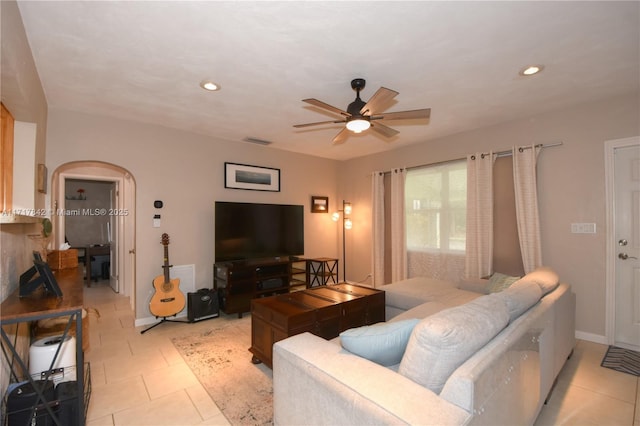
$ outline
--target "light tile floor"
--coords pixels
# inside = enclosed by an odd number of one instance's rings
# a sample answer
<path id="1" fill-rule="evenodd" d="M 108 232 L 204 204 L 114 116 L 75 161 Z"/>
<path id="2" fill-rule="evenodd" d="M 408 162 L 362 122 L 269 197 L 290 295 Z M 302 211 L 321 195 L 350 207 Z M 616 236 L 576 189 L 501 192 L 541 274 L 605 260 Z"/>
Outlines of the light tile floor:
<path id="1" fill-rule="evenodd" d="M 92 391 L 87 418 L 87 426 L 152 425 L 230 425 L 171 343 L 170 339 L 181 334 L 194 333 L 211 325 L 209 320 L 191 324 L 164 323 L 143 334 L 139 333 L 146 327 L 134 328 L 134 314 L 130 307 L 128 298 L 114 293 L 106 282 L 100 282 L 89 288 L 85 287 L 84 298 L 85 306 L 97 309 L 99 316 L 90 313 L 90 348 L 84 355 L 91 368 Z M 236 316 L 224 316 L 210 321 L 232 321 Z M 250 355 L 247 351 L 247 361 L 250 362 Z"/>
<path id="2" fill-rule="evenodd" d="M 225 425 L 229 424 L 172 345 L 170 339 L 184 333 L 192 333 L 210 326 L 210 321 L 232 321 L 237 317 L 223 315 L 219 318 L 192 324 L 165 323 L 141 335 L 142 327 L 134 328 L 134 314 L 129 305 L 129 299 L 114 293 L 107 284 L 102 282 L 84 290 L 85 306 L 97 308 L 101 317 L 90 316 L 90 348 L 85 355 L 91 366 L 92 392 L 87 421 L 87 426 L 154 425 Z M 560 425 L 640 426 L 640 378 L 600 367 L 600 363 L 606 351 L 607 346 L 579 340 L 573 355 L 560 373 L 557 384 L 547 404 L 543 407 L 535 426 Z"/>

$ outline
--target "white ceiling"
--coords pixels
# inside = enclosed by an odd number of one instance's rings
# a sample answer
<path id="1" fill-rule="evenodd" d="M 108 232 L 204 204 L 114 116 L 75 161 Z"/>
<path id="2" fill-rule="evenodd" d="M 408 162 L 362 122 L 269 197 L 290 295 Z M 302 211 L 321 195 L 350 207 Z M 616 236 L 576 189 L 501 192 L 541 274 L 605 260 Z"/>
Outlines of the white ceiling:
<path id="1" fill-rule="evenodd" d="M 157 1 L 101 2 L 19 1 L 19 8 L 49 106 L 169 126 L 241 144 L 248 137 L 273 141 L 271 147 L 341 160 L 362 156 L 572 105 L 639 90 L 640 72 L 639 2 L 243 2 L 161 2 Z M 355 97 L 349 82 L 358 76 L 368 80 L 361 97 L 366 101 L 381 85 L 400 92 L 387 112 L 432 107 L 431 120 L 414 122 L 384 122 L 401 133 L 389 140 L 370 132 L 351 136 L 344 145 L 330 143 L 341 127 L 337 124 L 294 130 L 293 124 L 329 120 L 334 117 L 300 101 L 305 98 L 316 98 L 344 110 Z M 521 77 L 517 72 L 527 64 L 545 64 L 544 72 L 534 77 Z M 219 92 L 206 92 L 199 87 L 200 80 L 211 78 L 223 87 Z"/>

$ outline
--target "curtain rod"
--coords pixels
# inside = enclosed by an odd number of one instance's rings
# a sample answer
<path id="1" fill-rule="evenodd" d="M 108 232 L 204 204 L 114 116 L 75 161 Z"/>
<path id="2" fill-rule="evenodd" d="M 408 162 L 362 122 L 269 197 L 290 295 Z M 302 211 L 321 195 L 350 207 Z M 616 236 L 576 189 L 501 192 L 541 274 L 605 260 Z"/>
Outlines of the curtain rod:
<path id="1" fill-rule="evenodd" d="M 425 164 L 414 166 L 406 167 L 406 170 L 410 170 L 415 169 L 431 166 L 446 164 L 452 162 L 464 160 L 467 158 L 465 157 L 461 158 L 442 161 L 433 163 Z M 543 144 L 539 144 L 533 145 L 537 148 L 546 148 L 559 146 L 563 145 L 563 142 L 556 142 L 558 143 Z M 512 149 L 496 152 L 495 154 L 499 157 L 512 156 Z M 523 146 L 518 148 L 520 152 L 526 149 L 530 149 L 532 146 Z M 392 171 L 384 171 L 383 174 L 390 174 Z M 487 155 L 490 153 L 483 153 L 480 155 Z"/>

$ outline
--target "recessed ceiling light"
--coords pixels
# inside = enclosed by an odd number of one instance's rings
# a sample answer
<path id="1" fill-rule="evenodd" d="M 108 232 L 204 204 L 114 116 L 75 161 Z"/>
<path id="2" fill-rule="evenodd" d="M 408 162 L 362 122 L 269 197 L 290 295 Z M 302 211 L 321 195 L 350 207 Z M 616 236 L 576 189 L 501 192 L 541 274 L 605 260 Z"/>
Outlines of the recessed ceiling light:
<path id="1" fill-rule="evenodd" d="M 544 69 L 544 65 L 531 65 L 522 69 L 520 72 L 521 75 L 528 76 L 534 75 L 540 72 Z"/>
<path id="2" fill-rule="evenodd" d="M 220 89 L 220 86 L 212 81 L 208 80 L 203 80 L 200 84 L 201 87 L 206 90 L 211 91 L 216 91 Z"/>

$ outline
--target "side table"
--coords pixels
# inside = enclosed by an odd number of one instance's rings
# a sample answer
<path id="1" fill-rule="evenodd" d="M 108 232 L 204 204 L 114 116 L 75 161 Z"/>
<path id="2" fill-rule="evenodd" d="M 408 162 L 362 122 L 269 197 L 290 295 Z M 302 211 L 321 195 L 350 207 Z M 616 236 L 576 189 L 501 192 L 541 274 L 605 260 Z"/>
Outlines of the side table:
<path id="1" fill-rule="evenodd" d="M 327 285 L 328 283 L 337 284 L 339 272 L 338 271 L 338 259 L 332 258 L 314 258 L 306 260 L 306 274 L 307 288 Z"/>

